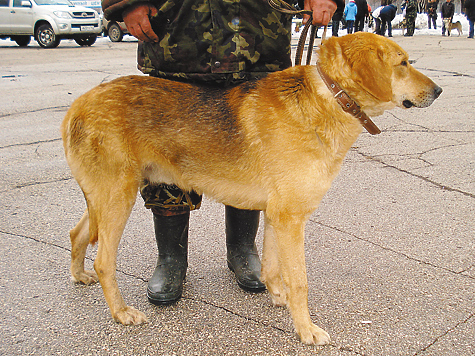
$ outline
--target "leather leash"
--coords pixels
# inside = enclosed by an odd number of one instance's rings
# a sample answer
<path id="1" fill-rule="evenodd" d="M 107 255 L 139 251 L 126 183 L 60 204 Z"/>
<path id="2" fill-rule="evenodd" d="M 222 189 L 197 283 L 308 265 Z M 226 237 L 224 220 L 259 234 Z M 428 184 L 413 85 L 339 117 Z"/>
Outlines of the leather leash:
<path id="1" fill-rule="evenodd" d="M 322 79 L 337 101 L 344 111 L 358 118 L 363 127 L 371 134 L 373 135 L 381 133 L 380 129 L 378 128 L 354 100 L 335 82 L 327 75 L 322 70 L 318 62 L 317 61 L 316 67 Z M 306 14 L 310 16 L 301 33 L 296 52 L 295 65 L 301 65 L 302 56 L 309 28 L 312 27 L 307 52 L 307 59 L 306 64 L 310 65 L 313 49 L 314 41 L 317 29 L 317 27 L 312 24 L 313 16 L 313 12 L 309 10 L 298 10 L 293 6 L 282 0 L 268 0 L 268 4 L 277 11 L 291 15 Z M 325 25 L 322 37 L 322 41 L 325 40 L 327 27 Z"/>
<path id="2" fill-rule="evenodd" d="M 369 133 L 373 135 L 382 133 L 379 128 L 378 128 L 354 100 L 334 81 L 322 70 L 319 63 L 317 62 L 316 66 L 319 73 L 322 79 L 337 101 L 344 111 L 350 114 L 359 119 L 359 120 L 362 125 Z"/>
<path id="3" fill-rule="evenodd" d="M 307 22 L 302 30 L 299 40 L 296 53 L 295 61 L 295 65 L 301 65 L 302 57 L 309 28 L 311 27 L 309 44 L 308 44 L 306 65 L 310 65 L 316 33 L 318 27 L 312 24 L 313 18 L 313 12 L 309 10 L 298 10 L 290 4 L 282 0 L 268 0 L 268 3 L 271 7 L 280 12 L 291 15 L 301 15 L 305 14 L 311 16 Z M 324 41 L 326 34 L 327 26 L 324 26 L 324 32 L 322 38 Z"/>

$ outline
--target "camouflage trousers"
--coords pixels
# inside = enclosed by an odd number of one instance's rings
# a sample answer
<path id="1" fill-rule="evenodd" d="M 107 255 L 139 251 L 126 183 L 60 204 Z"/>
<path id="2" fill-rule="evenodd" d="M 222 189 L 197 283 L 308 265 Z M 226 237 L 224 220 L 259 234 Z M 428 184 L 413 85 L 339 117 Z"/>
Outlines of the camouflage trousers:
<path id="1" fill-rule="evenodd" d="M 415 29 L 415 25 L 416 17 L 414 16 L 406 16 L 406 23 L 407 35 L 413 36 Z"/>
<path id="2" fill-rule="evenodd" d="M 174 185 L 160 184 L 152 184 L 148 181 L 144 181 L 140 189 L 140 192 L 145 203 L 145 207 L 152 210 L 153 214 L 164 216 L 180 215 L 193 210 L 199 209 L 202 201 L 202 196 L 193 191 L 189 192 L 186 192 Z"/>

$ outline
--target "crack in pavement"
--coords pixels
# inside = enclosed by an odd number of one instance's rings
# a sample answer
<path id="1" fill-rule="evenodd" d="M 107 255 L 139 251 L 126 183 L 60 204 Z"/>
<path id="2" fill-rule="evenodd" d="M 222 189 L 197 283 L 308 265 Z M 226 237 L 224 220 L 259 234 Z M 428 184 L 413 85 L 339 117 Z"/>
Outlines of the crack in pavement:
<path id="1" fill-rule="evenodd" d="M 441 69 L 437 69 L 424 67 L 416 66 L 415 63 L 420 60 L 420 59 L 425 57 L 425 53 L 420 53 L 418 58 L 415 60 L 413 60 L 411 64 L 412 64 L 414 68 L 420 71 L 436 72 L 449 75 L 458 77 L 460 76 L 462 77 L 475 78 L 475 76 L 470 74 L 460 73 L 460 72 Z M 441 46 L 441 42 L 439 42 L 438 44 L 440 48 Z"/>
<path id="2" fill-rule="evenodd" d="M 67 109 L 71 106 L 69 105 L 65 105 L 61 106 L 56 106 L 43 108 L 31 110 L 15 112 L 12 113 L 0 114 L 0 119 L 13 116 L 39 112 L 52 110 L 56 110 L 60 111 L 64 110 L 65 112 L 68 111 L 63 109 Z"/>
<path id="3" fill-rule="evenodd" d="M 422 260 L 411 256 L 407 254 L 385 246 L 381 244 L 375 242 L 368 239 L 363 238 L 357 235 L 340 228 L 326 224 L 311 218 L 309 221 L 326 228 L 345 234 L 354 238 L 358 240 L 363 241 L 386 251 L 402 256 L 407 259 L 412 261 L 442 270 L 453 274 L 458 276 L 462 276 L 466 278 L 473 279 L 475 280 L 475 278 L 469 275 L 463 274 L 466 270 L 463 270 L 459 272 L 454 271 L 448 268 L 437 265 L 433 263 Z"/>
<path id="4" fill-rule="evenodd" d="M 276 326 L 251 317 L 243 315 L 223 306 L 201 299 L 188 297 L 182 297 L 186 299 L 201 303 L 226 312 L 243 319 L 283 333 L 287 335 L 293 334 L 294 332 Z M 367 242 L 386 250 L 402 255 L 407 258 L 415 261 L 448 271 L 458 275 L 461 274 L 445 268 L 437 266 L 433 264 L 412 258 L 405 254 L 398 252 L 362 238 L 338 228 L 327 225 L 314 220 L 309 220 L 311 221 L 325 227 L 330 228 L 349 235 L 360 240 Z M 471 314 L 465 319 L 459 322 L 440 335 L 436 337 L 433 341 L 412 356 L 416 356 L 425 351 L 435 344 L 445 336 L 454 331 L 474 317 L 475 314 Z M 51 242 L 45 241 L 29 236 L 0 230 L 0 233 L 15 237 L 27 239 L 45 245 L 60 249 L 69 253 L 71 253 L 71 249 Z M 349 346 L 340 346 L 333 342 L 325 347 L 332 347 L 342 352 L 350 352 L 357 355 L 365 356 L 366 354 L 356 350 Z M 148 284 L 148 280 L 120 269 L 116 269 L 116 272 L 141 281 Z M 94 263 L 94 259 L 87 256 L 84 258 Z"/>
<path id="5" fill-rule="evenodd" d="M 422 132 L 441 133 L 474 133 L 475 131 L 475 130 L 460 130 L 456 131 L 452 130 L 435 130 L 427 129 L 427 131 L 420 131 L 400 129 L 385 129 L 381 131 L 383 132 L 387 132 L 398 133 L 398 132 L 405 133 L 415 133 Z M 418 125 L 410 124 L 412 123 L 407 123 L 408 125 L 412 125 L 416 126 Z"/>
<path id="6" fill-rule="evenodd" d="M 424 163 L 424 167 L 414 168 L 412 170 L 417 170 L 422 168 L 435 166 L 436 164 L 431 162 L 428 160 L 423 158 L 424 155 L 441 149 L 457 147 L 468 145 L 468 143 L 462 143 L 458 144 L 449 144 L 437 147 L 431 148 L 421 152 L 414 153 L 398 154 L 399 153 L 389 154 L 372 155 L 369 157 L 380 160 L 378 162 L 383 162 L 387 165 L 388 164 L 382 160 L 386 157 L 391 158 L 395 161 L 399 162 L 400 161 L 404 161 L 410 159 L 414 159 L 420 161 Z M 352 148 L 351 150 L 367 158 L 365 155 L 356 148 Z"/>
<path id="7" fill-rule="evenodd" d="M 64 181 L 68 181 L 74 179 L 74 177 L 70 176 L 72 177 L 67 177 L 49 181 L 36 182 L 26 183 L 20 184 L 15 186 L 14 189 L 19 189 L 32 186 L 39 185 L 55 183 Z"/>
<path id="8" fill-rule="evenodd" d="M 390 168 L 394 169 L 398 171 L 420 179 L 428 183 L 433 185 L 438 188 L 447 191 L 459 193 L 463 195 L 471 198 L 475 198 L 475 194 L 469 192 L 463 191 L 459 189 L 450 187 L 443 184 L 437 182 L 429 178 L 419 174 L 417 174 L 390 164 L 386 162 L 382 159 L 362 152 L 355 148 L 352 149 L 352 150 L 366 159 L 382 164 L 386 168 Z"/>
<path id="9" fill-rule="evenodd" d="M 384 131 L 382 132 L 412 132 L 416 133 L 420 132 L 437 133 L 471 133 L 475 132 L 474 130 L 443 130 L 437 129 L 437 130 L 426 127 L 420 124 L 409 122 L 403 119 L 394 113 L 390 111 L 388 111 L 384 114 L 387 114 L 391 116 L 402 123 L 410 126 L 414 126 L 422 129 L 424 131 L 408 130 L 399 130 L 390 128 L 382 130 Z M 399 124 L 396 124 L 391 127 L 395 127 L 399 126 Z"/>
<path id="10" fill-rule="evenodd" d="M 339 232 L 350 236 L 361 241 L 365 242 L 389 252 L 402 256 L 407 259 L 425 265 L 451 273 L 456 275 L 475 280 L 475 278 L 469 275 L 463 274 L 466 270 L 463 270 L 459 272 L 454 271 L 448 268 L 439 266 L 430 262 L 415 258 L 401 252 L 374 242 L 367 239 L 362 238 L 357 235 L 336 227 L 317 221 L 313 219 L 308 220 L 316 224 Z M 423 352 L 427 350 L 434 345 L 441 339 L 450 333 L 456 330 L 461 326 L 466 323 L 471 319 L 475 317 L 475 313 L 471 313 L 466 319 L 460 321 L 440 335 L 438 336 L 431 342 L 423 348 L 416 352 L 413 356 L 416 356 Z M 471 268 L 470 266 L 467 270 Z M 351 350 L 353 352 L 357 351 Z"/>
<path id="11" fill-rule="evenodd" d="M 475 317 L 475 313 L 470 314 L 466 319 L 460 321 L 440 335 L 434 338 L 434 340 L 428 345 L 416 352 L 413 356 L 416 356 L 423 352 L 427 351 L 429 348 L 433 346 L 440 340 L 444 337 L 458 329 L 460 326 L 466 323 L 471 319 Z"/>
<path id="12" fill-rule="evenodd" d="M 61 138 L 52 138 L 54 139 L 42 140 L 37 141 L 22 143 L 12 144 L 4 146 L 0 146 L 0 149 L 10 148 L 13 147 L 18 147 L 34 145 L 38 144 L 55 142 L 60 141 L 63 139 Z"/>
<path id="13" fill-rule="evenodd" d="M 185 299 L 205 304 L 214 308 L 219 309 L 235 316 L 255 323 L 259 325 L 279 331 L 288 335 L 293 334 L 293 331 L 286 330 L 282 328 L 270 324 L 257 319 L 240 314 L 230 309 L 220 305 L 201 299 L 183 296 L 182 299 Z M 0 233 L 3 234 L 19 238 L 22 238 L 33 241 L 37 243 L 46 245 L 51 247 L 58 248 L 64 251 L 71 253 L 71 249 L 60 245 L 29 236 L 0 230 Z M 148 284 L 148 280 L 141 277 L 117 268 L 115 273 L 120 273 L 129 277 L 134 278 Z M 344 351 L 350 351 L 355 353 L 359 355 L 360 354 L 356 352 L 347 347 L 344 348 L 338 347 L 334 344 L 329 345 L 335 347 Z M 94 259 L 87 256 L 84 259 L 94 262 Z"/>
<path id="14" fill-rule="evenodd" d="M 422 175 L 400 168 L 385 161 L 383 157 L 400 157 L 403 159 L 417 159 L 429 166 L 434 166 L 434 164 L 423 158 L 423 155 L 440 149 L 463 146 L 470 144 L 454 138 L 453 140 L 458 143 L 443 145 L 443 146 L 431 148 L 423 152 L 406 154 L 393 154 L 369 155 L 354 147 L 350 149 L 366 159 L 377 162 L 388 168 L 392 168 L 398 171 L 412 176 L 418 178 L 439 188 L 445 190 L 459 193 L 472 198 L 475 198 L 475 194 L 468 192 L 442 184 Z M 416 133 L 420 132 L 441 133 L 473 133 L 475 131 L 471 130 L 451 131 L 453 130 L 434 130 L 419 124 L 410 123 L 402 119 L 395 114 L 390 112 L 387 113 L 392 116 L 392 117 L 404 124 L 412 126 L 421 129 L 421 131 L 413 130 L 397 130 L 396 128 L 399 124 L 394 125 L 393 128 L 384 130 L 384 132 L 412 132 Z M 416 171 L 419 168 L 415 168 Z"/>
<path id="15" fill-rule="evenodd" d="M 233 315 L 237 317 L 257 324 L 283 333 L 287 335 L 292 335 L 296 333 L 293 331 L 287 330 L 255 318 L 243 315 L 228 308 L 202 299 L 183 296 L 182 299 L 189 300 L 207 305 Z M 20 238 L 24 238 L 35 242 L 60 249 L 69 253 L 71 253 L 71 249 L 57 244 L 41 240 L 30 236 L 8 232 L 0 229 L 0 233 Z M 314 346 L 315 348 L 322 349 L 326 347 L 332 347 L 343 352 L 350 352 L 356 355 L 366 356 L 366 354 L 353 349 L 351 346 L 339 346 L 335 343 L 331 342 L 329 345 L 323 346 Z M 120 273 L 124 275 L 141 281 L 145 283 L 149 283 L 147 279 L 141 277 L 117 268 L 115 273 Z M 94 262 L 94 259 L 86 256 L 86 260 Z"/>
<path id="16" fill-rule="evenodd" d="M 196 298 L 188 297 L 184 296 L 181 298 L 194 301 L 202 303 L 206 305 L 211 306 L 217 309 L 219 309 L 236 316 L 263 326 L 271 328 L 275 330 L 277 330 L 287 334 L 291 334 L 292 332 L 267 323 L 247 316 L 242 315 L 228 308 L 212 303 L 208 301 Z"/>
<path id="17" fill-rule="evenodd" d="M 0 190 L 0 194 L 8 192 L 15 189 L 21 189 L 27 187 L 39 185 L 55 183 L 72 180 L 75 178 L 71 176 L 67 177 L 53 180 L 49 181 L 34 182 L 19 184 L 10 188 L 4 190 Z"/>
<path id="18" fill-rule="evenodd" d="M 456 77 L 462 77 L 475 78 L 475 76 L 470 74 L 466 74 L 454 71 L 443 70 L 439 69 L 425 68 L 416 68 L 419 70 L 424 70 L 430 72 L 437 72 L 450 75 Z"/>

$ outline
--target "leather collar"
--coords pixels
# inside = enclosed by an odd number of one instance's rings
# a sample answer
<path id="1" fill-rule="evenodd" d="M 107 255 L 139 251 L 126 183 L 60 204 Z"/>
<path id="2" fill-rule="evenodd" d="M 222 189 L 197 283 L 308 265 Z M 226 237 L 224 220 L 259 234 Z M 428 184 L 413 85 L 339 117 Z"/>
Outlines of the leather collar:
<path id="1" fill-rule="evenodd" d="M 344 111 L 350 114 L 359 119 L 359 120 L 362 125 L 369 133 L 373 135 L 381 133 L 380 129 L 378 128 L 354 100 L 334 81 L 322 70 L 318 62 L 317 62 L 316 66 L 319 73 L 322 79 L 328 88 L 332 93 L 337 101 Z"/>

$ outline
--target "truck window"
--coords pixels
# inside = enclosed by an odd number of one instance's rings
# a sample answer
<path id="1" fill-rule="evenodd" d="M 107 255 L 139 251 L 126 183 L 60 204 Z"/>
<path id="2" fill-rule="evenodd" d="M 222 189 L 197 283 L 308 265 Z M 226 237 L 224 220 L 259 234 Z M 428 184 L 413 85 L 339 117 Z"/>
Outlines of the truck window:
<path id="1" fill-rule="evenodd" d="M 0 0 L 0 7 L 5 7 L 9 6 L 9 0 Z"/>

